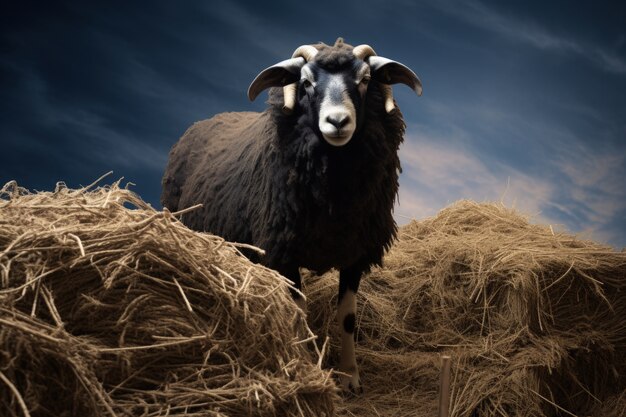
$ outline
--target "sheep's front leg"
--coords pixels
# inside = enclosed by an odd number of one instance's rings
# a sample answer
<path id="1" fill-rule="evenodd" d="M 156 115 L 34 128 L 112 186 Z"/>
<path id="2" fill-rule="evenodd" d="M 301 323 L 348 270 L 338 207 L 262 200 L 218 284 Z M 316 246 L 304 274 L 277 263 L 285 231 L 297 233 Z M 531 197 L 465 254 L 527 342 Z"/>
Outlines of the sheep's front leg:
<path id="1" fill-rule="evenodd" d="M 355 339 L 356 303 L 356 297 L 361 277 L 362 271 L 355 269 L 342 269 L 340 272 L 337 319 L 341 335 L 341 353 L 339 367 L 340 372 L 348 375 L 340 375 L 340 380 L 341 386 L 344 391 L 350 391 L 354 393 L 362 393 L 362 389 L 355 354 Z"/>

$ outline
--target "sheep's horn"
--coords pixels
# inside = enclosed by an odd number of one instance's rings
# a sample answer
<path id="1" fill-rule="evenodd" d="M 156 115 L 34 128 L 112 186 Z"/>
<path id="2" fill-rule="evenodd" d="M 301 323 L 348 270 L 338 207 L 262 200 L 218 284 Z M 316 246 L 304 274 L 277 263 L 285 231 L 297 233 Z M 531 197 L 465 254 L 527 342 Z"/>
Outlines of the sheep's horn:
<path id="1" fill-rule="evenodd" d="M 300 69 L 306 62 L 303 57 L 298 57 L 285 60 L 267 68 L 257 75 L 248 88 L 248 98 L 252 101 L 264 90 L 270 87 L 277 86 L 284 86 L 292 83 L 300 78 Z"/>
<path id="2" fill-rule="evenodd" d="M 293 83 L 287 85 L 283 87 L 284 104 L 282 109 L 285 114 L 291 114 L 295 105 L 297 89 L 297 83 Z"/>
<path id="3" fill-rule="evenodd" d="M 306 61 L 309 62 L 314 58 L 318 51 L 314 46 L 310 45 L 302 45 L 295 50 L 292 56 L 292 58 L 301 57 L 305 58 Z"/>
<path id="4" fill-rule="evenodd" d="M 381 83 L 380 86 L 383 93 L 385 109 L 388 114 L 395 110 L 395 105 L 393 99 L 392 89 L 391 85 Z"/>
<path id="5" fill-rule="evenodd" d="M 415 91 L 417 95 L 421 96 L 423 88 L 419 77 L 408 67 L 398 62 L 379 56 L 370 56 L 367 61 L 372 71 L 372 77 L 385 84 L 392 84 L 401 83 L 406 85 Z"/>
<path id="6" fill-rule="evenodd" d="M 353 55 L 358 59 L 366 61 L 369 57 L 373 56 L 377 56 L 376 52 L 374 51 L 372 47 L 366 44 L 362 44 L 357 46 L 353 48 Z M 381 88 L 383 95 L 385 109 L 387 113 L 391 113 L 395 109 L 395 105 L 393 99 L 393 94 L 391 86 L 387 85 L 381 84 Z"/>
<path id="7" fill-rule="evenodd" d="M 358 59 L 365 60 L 370 56 L 374 56 L 378 55 L 376 53 L 371 46 L 364 44 L 357 46 L 353 48 L 353 55 Z"/>
<path id="8" fill-rule="evenodd" d="M 284 103 L 283 108 L 283 112 L 287 114 L 291 114 L 295 106 L 296 97 L 297 83 L 293 83 L 283 87 Z M 292 58 L 300 57 L 304 58 L 307 63 L 313 60 L 318 51 L 316 48 L 310 45 L 302 45 L 295 50 L 292 56 Z"/>

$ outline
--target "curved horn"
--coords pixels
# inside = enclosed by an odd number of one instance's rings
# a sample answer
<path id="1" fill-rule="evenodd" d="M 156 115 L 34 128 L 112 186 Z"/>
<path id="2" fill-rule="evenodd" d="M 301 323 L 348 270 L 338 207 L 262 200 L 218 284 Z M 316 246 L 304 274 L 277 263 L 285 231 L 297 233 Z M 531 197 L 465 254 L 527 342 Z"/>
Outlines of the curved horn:
<path id="1" fill-rule="evenodd" d="M 357 58 L 363 60 L 367 59 L 370 56 L 374 56 L 378 55 L 376 53 L 371 46 L 364 44 L 357 46 L 353 48 L 353 55 Z"/>
<path id="2" fill-rule="evenodd" d="M 283 87 L 284 103 L 282 109 L 285 114 L 291 114 L 295 105 L 296 98 L 297 92 L 297 83 L 293 83 L 287 85 Z"/>
<path id="3" fill-rule="evenodd" d="M 353 48 L 353 55 L 358 59 L 366 61 L 372 56 L 377 56 L 376 52 L 374 51 L 372 47 L 366 44 L 362 44 L 357 46 Z M 384 105 L 387 113 L 391 113 L 395 109 L 395 105 L 393 99 L 393 94 L 391 86 L 387 85 L 381 84 L 381 90 L 383 94 Z"/>
<path id="4" fill-rule="evenodd" d="M 284 103 L 283 108 L 283 112 L 287 114 L 291 114 L 295 105 L 296 97 L 297 84 L 293 83 L 283 87 Z M 313 60 L 318 51 L 316 48 L 310 45 L 301 45 L 293 52 L 292 58 L 303 57 L 307 63 Z"/>
<path id="5" fill-rule="evenodd" d="M 250 85 L 248 89 L 248 98 L 252 101 L 264 90 L 270 87 L 277 86 L 284 86 L 298 80 L 300 76 L 300 69 L 306 62 L 304 58 L 300 57 L 282 61 L 272 66 L 267 68 L 257 75 L 257 76 Z"/>
<path id="6" fill-rule="evenodd" d="M 314 58 L 318 51 L 316 48 L 310 45 L 301 45 L 301 46 L 297 48 L 294 52 L 292 56 L 292 58 L 301 57 L 305 58 L 306 61 L 309 62 Z"/>
<path id="7" fill-rule="evenodd" d="M 393 98 L 392 89 L 391 85 L 381 83 L 380 86 L 383 93 L 384 103 L 385 109 L 388 114 L 395 110 L 395 106 Z"/>
<path id="8" fill-rule="evenodd" d="M 372 76 L 384 84 L 392 84 L 401 83 L 407 85 L 417 93 L 421 97 L 423 88 L 419 77 L 408 67 L 398 62 L 383 57 L 375 56 L 370 56 L 367 61 L 372 71 Z"/>

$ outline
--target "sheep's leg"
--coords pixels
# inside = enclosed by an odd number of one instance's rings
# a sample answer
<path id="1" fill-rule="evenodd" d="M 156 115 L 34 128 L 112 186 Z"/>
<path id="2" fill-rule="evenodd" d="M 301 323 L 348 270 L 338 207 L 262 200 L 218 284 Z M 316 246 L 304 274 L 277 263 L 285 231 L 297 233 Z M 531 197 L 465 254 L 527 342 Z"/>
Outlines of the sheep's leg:
<path id="1" fill-rule="evenodd" d="M 340 382 L 343 390 L 355 393 L 362 393 L 362 389 L 355 354 L 355 340 L 354 336 L 356 316 L 356 295 L 359 286 L 362 270 L 348 268 L 340 271 L 337 319 L 341 334 L 341 353 L 339 367 L 339 371 L 345 375 L 340 375 Z"/>

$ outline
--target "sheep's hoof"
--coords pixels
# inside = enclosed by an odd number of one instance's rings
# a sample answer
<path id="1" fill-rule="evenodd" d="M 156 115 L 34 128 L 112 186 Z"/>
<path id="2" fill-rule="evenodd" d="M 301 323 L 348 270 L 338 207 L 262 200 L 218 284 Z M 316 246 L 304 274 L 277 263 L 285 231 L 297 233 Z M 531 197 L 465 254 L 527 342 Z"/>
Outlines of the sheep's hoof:
<path id="1" fill-rule="evenodd" d="M 363 388 L 360 379 L 358 370 L 354 370 L 353 372 L 344 374 L 345 373 L 339 374 L 339 384 L 344 394 L 353 395 L 359 395 L 363 394 Z"/>

